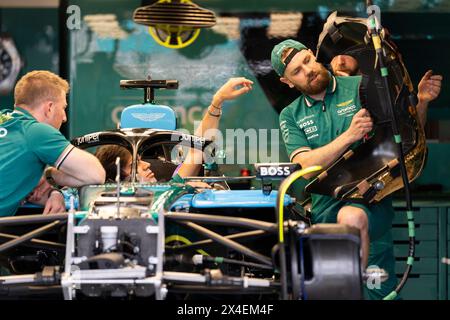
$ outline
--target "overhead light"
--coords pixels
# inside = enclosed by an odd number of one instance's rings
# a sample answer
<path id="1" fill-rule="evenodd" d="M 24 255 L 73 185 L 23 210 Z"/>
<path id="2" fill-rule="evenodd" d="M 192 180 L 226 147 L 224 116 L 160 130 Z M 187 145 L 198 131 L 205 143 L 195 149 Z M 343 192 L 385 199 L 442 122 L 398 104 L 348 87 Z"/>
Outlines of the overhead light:
<path id="1" fill-rule="evenodd" d="M 297 36 L 299 30 L 302 24 L 303 14 L 299 12 L 294 13 L 271 13 L 270 18 L 270 24 L 268 29 L 267 34 L 269 38 L 288 38 Z"/>
<path id="2" fill-rule="evenodd" d="M 214 13 L 195 4 L 190 1 L 165 1 L 159 1 L 151 5 L 137 8 L 134 13 L 133 19 L 136 23 L 154 27 L 156 26 L 163 25 L 179 26 L 197 28 L 209 28 L 215 25 L 216 21 Z"/>
<path id="3" fill-rule="evenodd" d="M 228 39 L 232 40 L 236 40 L 240 38 L 240 19 L 236 17 L 217 17 L 217 24 L 211 29 L 217 33 L 225 35 Z"/>
<path id="4" fill-rule="evenodd" d="M 84 16 L 84 20 L 89 28 L 100 38 L 125 39 L 129 34 L 121 28 L 115 14 L 94 14 L 92 15 L 88 15 Z"/>
<path id="5" fill-rule="evenodd" d="M 176 1 L 166 0 L 161 0 L 150 5 L 137 8 L 132 16 L 135 23 L 145 25 L 149 27 L 149 32 L 156 42 L 161 45 L 169 48 L 178 49 L 183 48 L 193 43 L 199 35 L 201 28 L 210 28 L 216 24 L 216 17 L 212 11 L 202 8 L 189 0 Z"/>

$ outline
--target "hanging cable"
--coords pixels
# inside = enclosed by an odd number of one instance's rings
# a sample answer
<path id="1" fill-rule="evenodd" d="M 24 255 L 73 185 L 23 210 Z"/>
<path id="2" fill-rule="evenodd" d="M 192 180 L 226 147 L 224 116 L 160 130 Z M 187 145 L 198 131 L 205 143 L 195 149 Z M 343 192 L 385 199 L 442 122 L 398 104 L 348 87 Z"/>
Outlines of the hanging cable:
<path id="1" fill-rule="evenodd" d="M 382 28 L 375 11 L 372 7 L 370 0 L 367 3 L 368 23 L 368 27 L 372 41 L 375 50 L 379 68 L 384 87 L 380 91 L 380 97 L 384 97 L 384 101 L 389 107 L 393 134 L 399 155 L 399 165 L 404 186 L 408 223 L 409 247 L 407 262 L 407 266 L 400 282 L 394 290 L 383 299 L 390 300 L 395 299 L 405 284 L 411 271 L 414 260 L 415 246 L 415 231 L 414 218 L 410 188 L 403 150 L 402 141 L 398 126 L 398 121 L 395 113 L 389 88 L 388 75 L 388 70 L 385 64 L 385 54 L 382 47 L 382 41 L 380 35 Z"/>

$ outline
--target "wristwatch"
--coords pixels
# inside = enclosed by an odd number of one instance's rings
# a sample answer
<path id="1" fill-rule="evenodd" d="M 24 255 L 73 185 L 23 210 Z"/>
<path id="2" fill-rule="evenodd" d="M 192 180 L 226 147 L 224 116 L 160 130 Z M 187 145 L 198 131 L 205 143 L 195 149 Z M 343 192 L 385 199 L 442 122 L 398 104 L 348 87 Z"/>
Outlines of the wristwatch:
<path id="1" fill-rule="evenodd" d="M 52 167 L 48 167 L 45 171 L 45 178 L 48 183 L 52 186 L 57 189 L 59 189 L 62 187 L 58 185 L 52 176 Z"/>
<path id="2" fill-rule="evenodd" d="M 48 198 L 50 198 L 51 194 L 55 191 L 59 193 L 63 198 L 65 198 L 63 193 L 62 190 L 53 187 L 53 188 L 50 189 L 48 193 Z"/>

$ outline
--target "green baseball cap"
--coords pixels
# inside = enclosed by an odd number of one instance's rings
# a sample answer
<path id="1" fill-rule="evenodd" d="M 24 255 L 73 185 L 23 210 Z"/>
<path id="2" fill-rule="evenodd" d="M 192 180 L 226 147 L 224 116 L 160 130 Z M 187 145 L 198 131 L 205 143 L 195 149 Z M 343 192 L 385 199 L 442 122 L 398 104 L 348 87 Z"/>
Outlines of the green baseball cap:
<path id="1" fill-rule="evenodd" d="M 287 39 L 274 46 L 274 47 L 271 53 L 271 61 L 273 69 L 276 71 L 279 76 L 283 76 L 286 68 L 286 66 L 282 61 L 282 56 L 284 49 L 289 48 L 293 48 L 298 50 L 299 51 L 304 50 L 302 49 L 307 49 L 307 47 L 301 43 L 295 40 L 291 39 Z"/>

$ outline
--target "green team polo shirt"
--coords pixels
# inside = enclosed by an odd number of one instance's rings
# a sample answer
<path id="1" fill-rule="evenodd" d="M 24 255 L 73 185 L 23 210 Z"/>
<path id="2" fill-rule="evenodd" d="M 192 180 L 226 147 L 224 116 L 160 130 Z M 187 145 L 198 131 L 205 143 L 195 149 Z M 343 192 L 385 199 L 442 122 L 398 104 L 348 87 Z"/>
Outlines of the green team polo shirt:
<path id="1" fill-rule="evenodd" d="M 185 181 L 177 172 L 177 174 L 173 176 L 169 182 L 174 183 L 180 183 L 184 184 L 185 182 Z"/>
<path id="2" fill-rule="evenodd" d="M 353 117 L 361 108 L 359 96 L 359 87 L 361 80 L 361 76 L 354 76 L 344 77 L 332 76 L 323 101 L 317 101 L 306 95 L 302 95 L 281 111 L 279 119 L 282 135 L 290 160 L 300 153 L 321 147 L 331 142 L 349 128 Z M 367 213 L 369 220 L 369 232 L 372 240 L 379 238 L 390 228 L 393 215 L 393 209 L 391 199 L 386 199 L 375 205 L 366 205 L 340 201 L 326 195 L 312 194 L 312 223 L 335 223 L 339 209 L 345 205 L 352 205 L 362 208 Z"/>
<path id="3" fill-rule="evenodd" d="M 34 188 L 38 183 L 47 164 L 59 168 L 66 157 L 74 148 L 69 142 L 58 130 L 47 124 L 38 122 L 30 113 L 23 109 L 16 107 L 15 112 L 5 111 L 0 114 L 5 121 L 0 126 L 0 216 L 7 216 L 14 215 L 21 202 Z"/>

